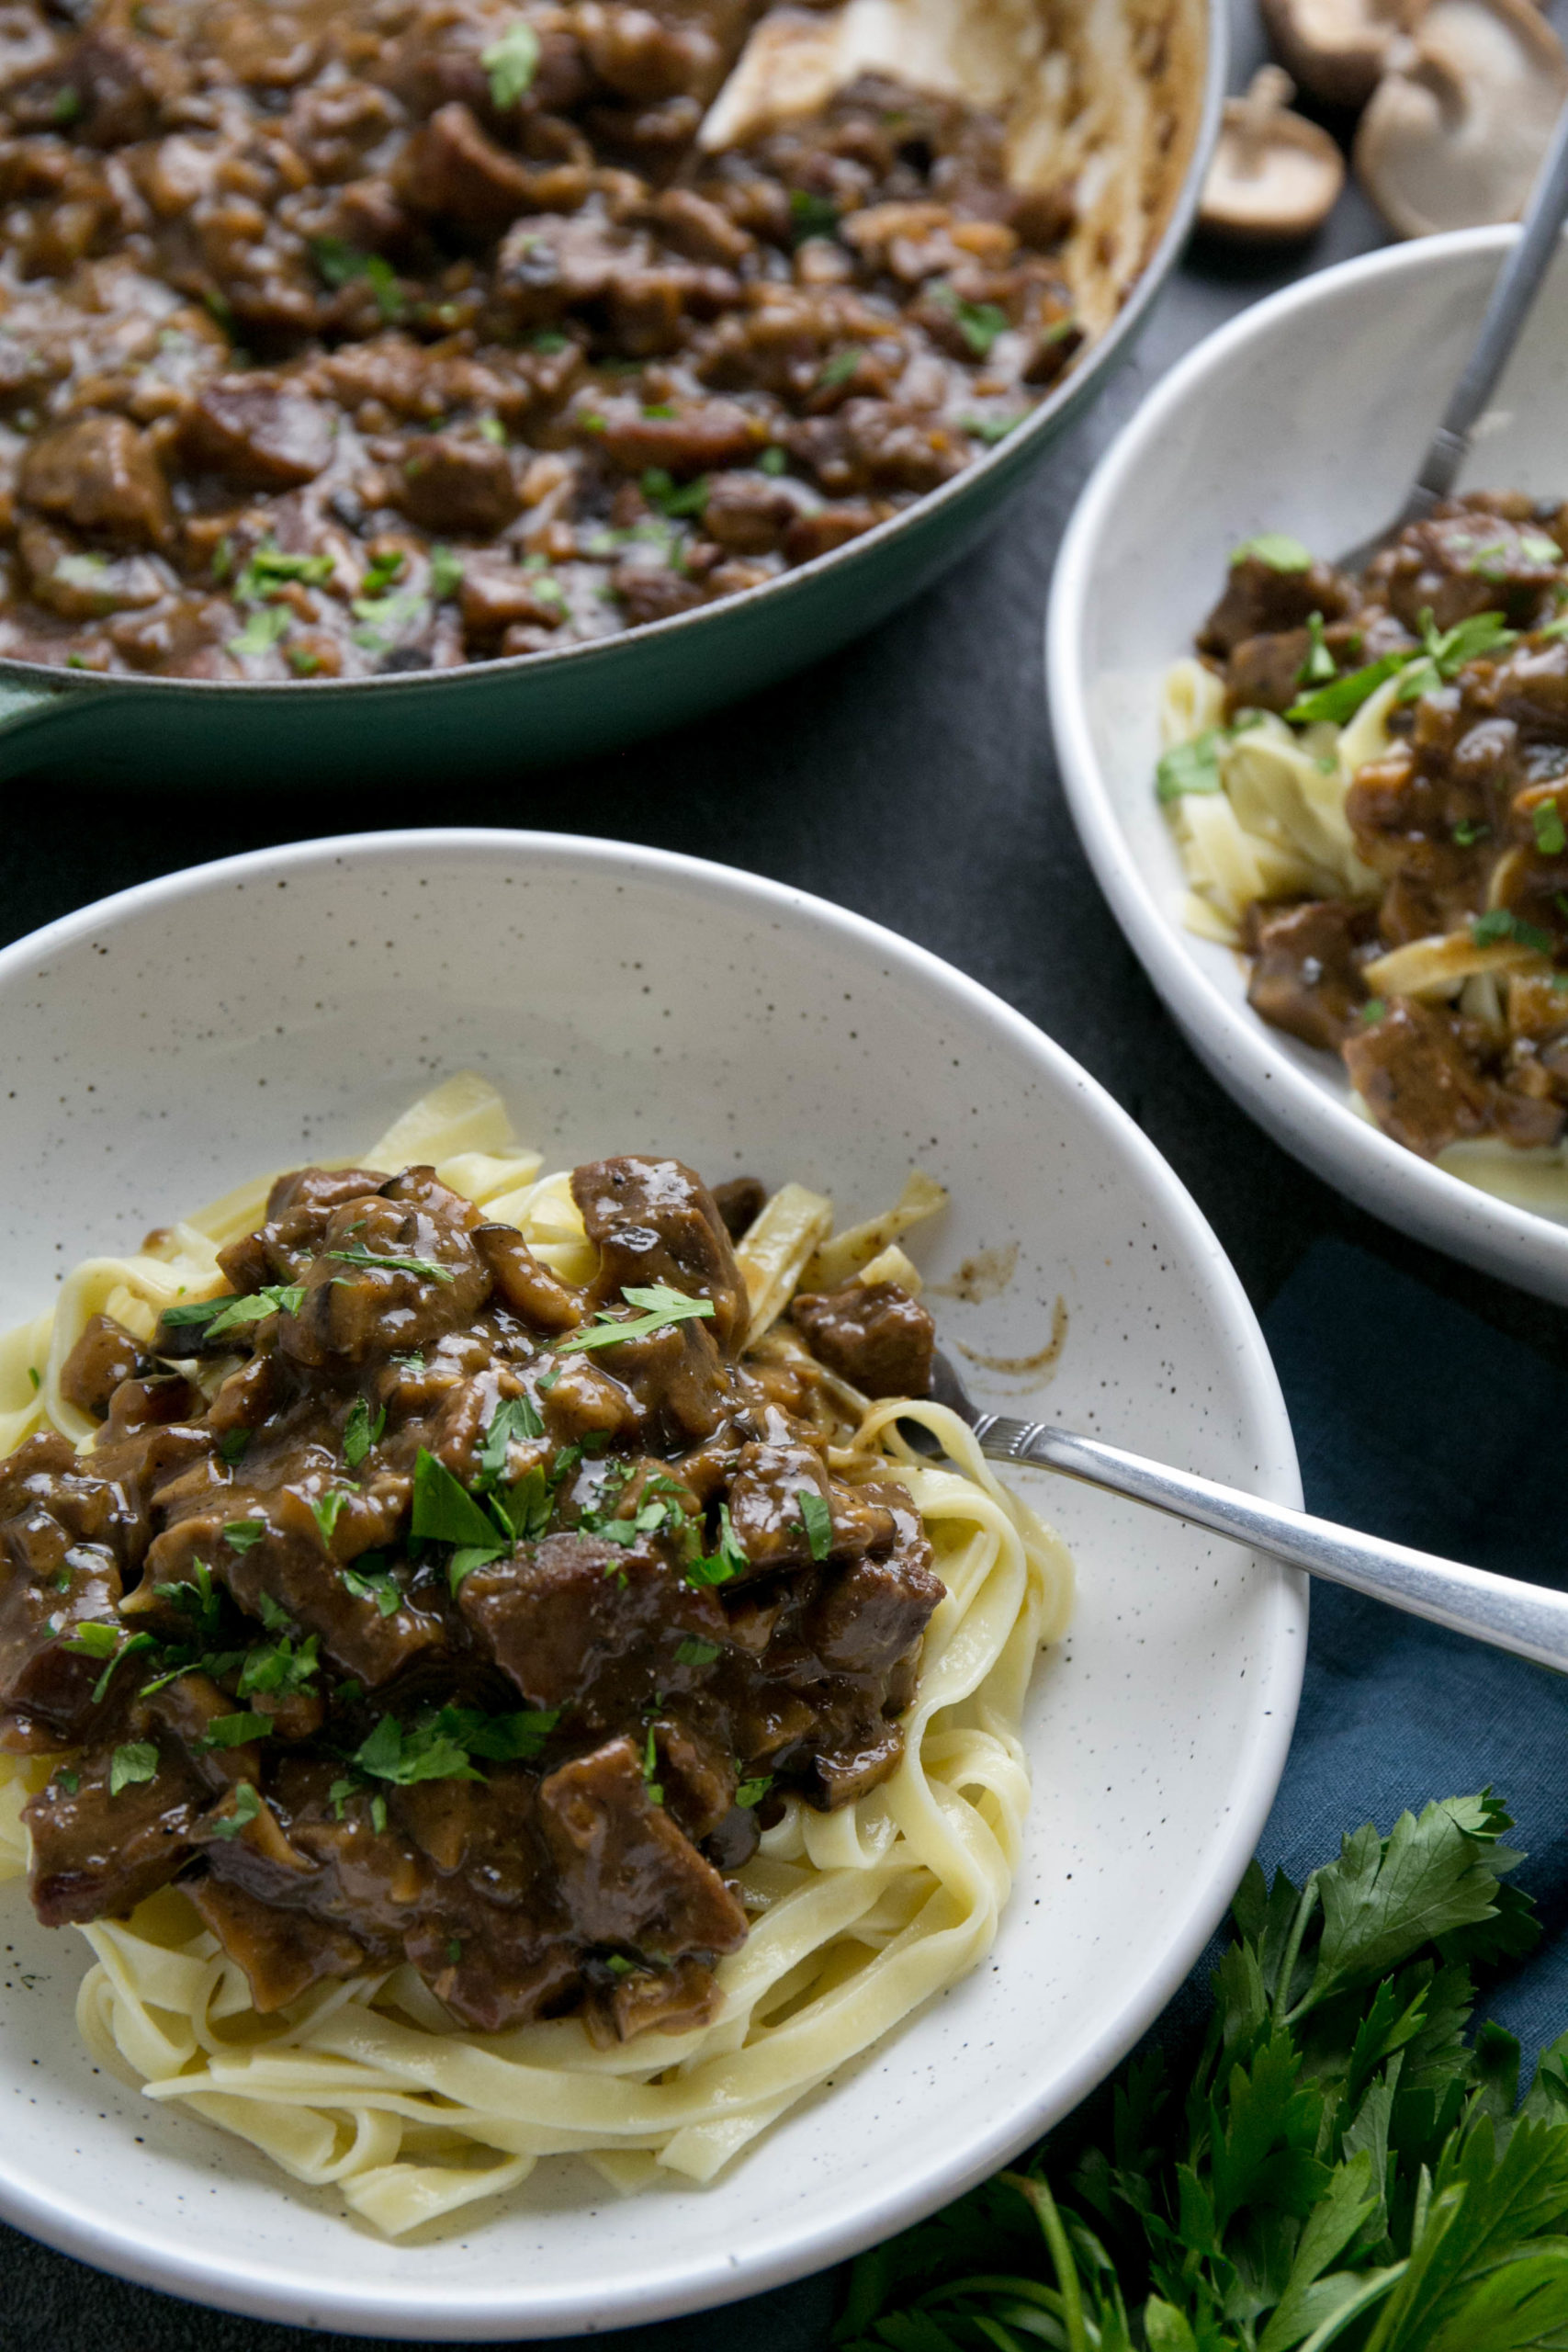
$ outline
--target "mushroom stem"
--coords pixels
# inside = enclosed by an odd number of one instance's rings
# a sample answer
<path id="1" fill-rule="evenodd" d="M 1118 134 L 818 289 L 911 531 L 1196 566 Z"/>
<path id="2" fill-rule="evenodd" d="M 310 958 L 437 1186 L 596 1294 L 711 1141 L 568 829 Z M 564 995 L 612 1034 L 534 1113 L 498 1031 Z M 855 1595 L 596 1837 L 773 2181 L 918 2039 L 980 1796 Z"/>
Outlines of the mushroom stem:
<path id="1" fill-rule="evenodd" d="M 1228 120 L 1235 145 L 1235 169 L 1238 176 L 1256 177 L 1265 169 L 1269 149 L 1278 134 L 1280 118 L 1295 96 L 1295 86 L 1289 74 L 1277 64 L 1266 64 L 1258 70 L 1242 98 L 1235 103 Z"/>

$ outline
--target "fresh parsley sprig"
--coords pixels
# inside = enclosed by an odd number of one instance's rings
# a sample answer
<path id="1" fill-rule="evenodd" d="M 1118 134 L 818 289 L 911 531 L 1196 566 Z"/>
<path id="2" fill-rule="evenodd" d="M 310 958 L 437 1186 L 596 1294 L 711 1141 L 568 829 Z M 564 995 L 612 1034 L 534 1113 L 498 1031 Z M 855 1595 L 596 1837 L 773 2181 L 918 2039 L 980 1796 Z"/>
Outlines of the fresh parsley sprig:
<path id="1" fill-rule="evenodd" d="M 597 1349 L 643 1338 L 684 1320 L 710 1318 L 716 1314 L 714 1303 L 710 1298 L 691 1296 L 662 1283 L 642 1286 L 624 1286 L 622 1295 L 628 1305 L 646 1310 L 628 1318 L 617 1318 L 611 1309 L 600 1309 L 593 1323 L 581 1328 L 555 1343 L 558 1354 Z"/>
<path id="2" fill-rule="evenodd" d="M 1174 2083 L 1159 2052 L 1131 2061 L 1113 2090 L 1024 2164 L 858 2262 L 835 2341 L 850 2352 L 1515 2352 L 1562 2343 L 1568 2331 L 1568 2034 L 1543 2055 L 1530 2093 L 1516 2107 L 1518 2045 L 1492 2024 L 1467 2039 L 1473 1968 L 1514 1960 L 1536 1939 L 1531 1904 L 1506 1883 L 1521 1858 L 1505 1844 L 1510 1819 L 1489 1791 L 1404 1815 L 1386 1838 L 1368 1824 L 1299 1889 L 1280 1872 L 1270 1887 L 1255 1863 L 1238 1892 L 1207 2039 L 1189 2083 Z"/>

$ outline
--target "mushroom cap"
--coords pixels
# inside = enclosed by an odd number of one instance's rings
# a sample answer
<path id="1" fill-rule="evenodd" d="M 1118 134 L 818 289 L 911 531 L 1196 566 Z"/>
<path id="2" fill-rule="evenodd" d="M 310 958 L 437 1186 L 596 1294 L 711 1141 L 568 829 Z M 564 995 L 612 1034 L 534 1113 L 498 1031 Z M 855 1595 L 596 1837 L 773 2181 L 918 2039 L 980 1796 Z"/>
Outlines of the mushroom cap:
<path id="1" fill-rule="evenodd" d="M 1529 0 L 1433 0 L 1414 32 L 1392 43 L 1387 68 L 1362 118 L 1354 150 L 1357 175 L 1394 232 L 1407 238 L 1519 217 L 1568 92 L 1568 62 L 1558 37 Z"/>
<path id="2" fill-rule="evenodd" d="M 1272 46 L 1298 86 L 1327 104 L 1357 109 L 1366 102 L 1382 72 L 1391 42 L 1405 28 L 1420 0 L 1262 0 L 1262 10 Z"/>
<path id="3" fill-rule="evenodd" d="M 1226 100 L 1220 132 L 1201 198 L 1198 219 L 1207 231 L 1239 243 L 1268 244 L 1295 241 L 1311 234 L 1324 221 L 1345 184 L 1345 165 L 1337 144 L 1322 128 L 1289 109 L 1284 101 L 1294 93 L 1289 76 L 1275 66 L 1261 69 L 1246 97 Z"/>

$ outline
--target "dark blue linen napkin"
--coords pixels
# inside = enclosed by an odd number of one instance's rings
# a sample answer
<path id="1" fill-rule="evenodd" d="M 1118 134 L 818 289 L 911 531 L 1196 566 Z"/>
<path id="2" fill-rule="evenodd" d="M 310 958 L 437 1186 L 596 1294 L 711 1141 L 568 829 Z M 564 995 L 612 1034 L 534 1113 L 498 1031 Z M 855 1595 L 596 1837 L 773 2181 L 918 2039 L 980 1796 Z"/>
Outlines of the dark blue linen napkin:
<path id="1" fill-rule="evenodd" d="M 1310 1250 L 1262 1319 L 1295 1430 L 1309 1510 L 1432 1551 L 1540 1582 L 1568 1583 L 1562 1498 L 1568 1448 L 1568 1378 L 1522 1346 L 1359 1250 L 1330 1239 Z M 1385 1832 L 1403 1807 L 1493 1784 L 1508 1803 L 1529 1858 L 1518 1878 L 1539 1903 L 1547 1938 L 1537 1952 L 1484 1996 L 1484 2007 L 1524 2042 L 1526 2065 L 1568 2018 L 1568 1681 L 1326 1586 L 1315 1587 L 1303 1697 L 1288 1766 L 1259 1849 L 1267 1869 L 1283 1865 L 1296 1880 L 1337 1849 L 1340 1834 L 1370 1817 Z M 721 2311 L 594 2338 L 614 2352 L 823 2352 L 838 2294 L 830 2272 Z M 167 2302 L 49 2258 L 42 2277 L 33 2261 L 27 2275 L 44 2303 L 0 2321 L 0 2346 L 52 2340 L 73 2352 L 125 2339 L 126 2322 L 170 2312 Z M 214 2352 L 303 2352 L 334 2339 L 188 2312 L 188 2328 L 147 2325 L 147 2339 Z M 1205 2003 L 1208 1958 L 1151 2038 L 1181 2041 Z"/>

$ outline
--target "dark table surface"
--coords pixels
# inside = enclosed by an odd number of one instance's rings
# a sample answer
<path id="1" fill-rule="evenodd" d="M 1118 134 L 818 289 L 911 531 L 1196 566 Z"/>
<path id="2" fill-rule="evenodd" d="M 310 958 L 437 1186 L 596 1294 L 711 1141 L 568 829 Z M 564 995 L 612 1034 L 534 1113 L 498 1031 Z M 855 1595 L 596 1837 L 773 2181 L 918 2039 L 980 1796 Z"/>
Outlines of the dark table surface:
<path id="1" fill-rule="evenodd" d="M 1309 253 L 1244 264 L 1197 244 L 1155 311 L 1136 352 L 977 554 L 874 633 L 813 671 L 697 727 L 559 774 L 353 797 L 185 799 L 165 808 L 127 799 L 64 809 L 49 796 L 17 792 L 0 836 L 0 942 L 152 875 L 288 838 L 433 821 L 586 831 L 714 858 L 818 892 L 915 939 L 996 990 L 1071 1052 L 1135 1117 L 1194 1194 L 1261 1311 L 1316 1239 L 1343 1237 L 1568 1368 L 1568 1321 L 1558 1311 L 1429 1251 L 1365 1216 L 1284 1156 L 1222 1093 L 1179 1037 L 1112 921 L 1080 852 L 1055 775 L 1042 681 L 1041 622 L 1056 546 L 1091 465 L 1161 373 L 1212 328 L 1289 278 L 1382 243 L 1382 228 L 1353 186 Z M 107 2278 L 0 2226 L 0 2345 L 13 2352 L 311 2352 L 341 2339 L 215 2314 Z M 712 2352 L 743 2342 L 755 2352 L 816 2352 L 825 2344 L 833 2289 L 826 2278 L 706 2317 L 599 2338 L 617 2352 Z M 1234 78 L 1239 87 L 1260 51 L 1244 0 Z"/>

